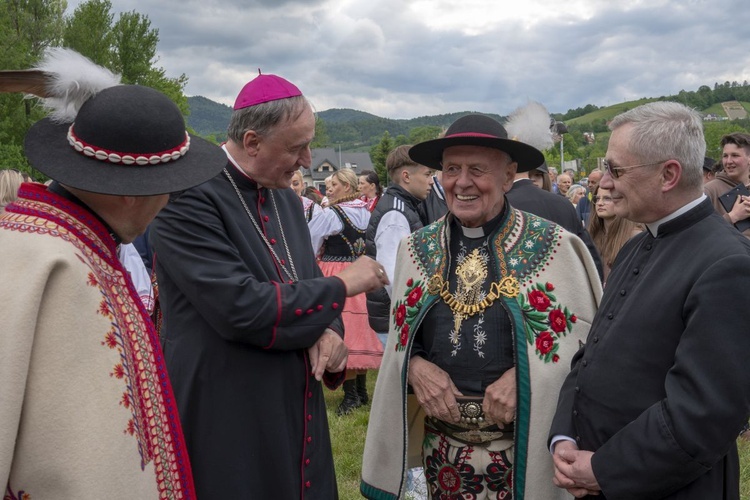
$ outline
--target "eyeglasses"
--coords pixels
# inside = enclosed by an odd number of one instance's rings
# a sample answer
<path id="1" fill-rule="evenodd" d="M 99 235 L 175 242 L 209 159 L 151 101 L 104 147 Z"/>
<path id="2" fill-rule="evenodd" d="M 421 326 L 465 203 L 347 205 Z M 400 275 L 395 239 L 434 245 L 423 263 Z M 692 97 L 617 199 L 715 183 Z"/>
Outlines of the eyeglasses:
<path id="1" fill-rule="evenodd" d="M 613 165 L 606 159 L 601 162 L 602 163 L 606 172 L 610 174 L 610 176 L 616 179 L 620 177 L 619 171 L 624 170 L 643 167 L 648 166 L 657 165 L 665 162 L 668 160 L 663 160 L 659 161 L 635 165 L 618 167 Z"/>
<path id="2" fill-rule="evenodd" d="M 611 203 L 613 199 L 609 196 L 596 196 L 592 198 L 592 200 L 595 204 L 599 202 L 600 201 L 606 204 L 607 203 Z"/>

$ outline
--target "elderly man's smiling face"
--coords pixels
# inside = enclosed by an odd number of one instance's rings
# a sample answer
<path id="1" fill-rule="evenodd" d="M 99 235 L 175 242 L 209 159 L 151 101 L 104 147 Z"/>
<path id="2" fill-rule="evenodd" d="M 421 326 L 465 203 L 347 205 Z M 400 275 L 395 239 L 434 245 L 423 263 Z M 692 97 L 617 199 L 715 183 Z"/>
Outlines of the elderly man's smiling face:
<path id="1" fill-rule="evenodd" d="M 491 220 L 502 211 L 504 204 L 504 194 L 511 188 L 517 168 L 517 163 L 512 161 L 506 153 L 496 149 L 478 146 L 452 146 L 444 150 L 442 163 L 443 167 L 442 182 L 445 192 L 448 208 L 460 221 L 465 227 L 478 227 Z"/>

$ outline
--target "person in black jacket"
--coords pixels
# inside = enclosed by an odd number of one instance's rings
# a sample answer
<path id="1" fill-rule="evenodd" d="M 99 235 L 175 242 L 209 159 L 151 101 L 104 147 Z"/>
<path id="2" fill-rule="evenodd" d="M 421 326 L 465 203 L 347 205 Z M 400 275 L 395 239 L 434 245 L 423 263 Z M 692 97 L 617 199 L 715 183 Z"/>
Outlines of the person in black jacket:
<path id="1" fill-rule="evenodd" d="M 739 464 L 736 439 L 750 412 L 750 378 L 745 377 L 750 340 L 747 330 L 750 295 L 738 292 L 750 282 L 750 242 L 715 213 L 710 200 L 703 194 L 702 165 L 706 149 L 701 114 L 675 102 L 653 102 L 633 109 L 614 118 L 600 188 L 609 190 L 616 216 L 645 224 L 648 230 L 630 239 L 618 254 L 585 344 L 572 359 L 572 370 L 563 384 L 549 439 L 556 471 L 553 482 L 576 496 L 600 499 L 739 500 Z"/>
<path id="2" fill-rule="evenodd" d="M 505 195 L 508 200 L 513 207 L 542 217 L 558 224 L 581 239 L 588 249 L 596 265 L 600 280 L 603 276 L 603 270 L 599 254 L 590 236 L 578 217 L 575 208 L 566 198 L 539 188 L 529 179 L 529 171 L 516 174 L 513 186 Z M 543 164 L 535 169 L 546 173 L 547 165 Z"/>

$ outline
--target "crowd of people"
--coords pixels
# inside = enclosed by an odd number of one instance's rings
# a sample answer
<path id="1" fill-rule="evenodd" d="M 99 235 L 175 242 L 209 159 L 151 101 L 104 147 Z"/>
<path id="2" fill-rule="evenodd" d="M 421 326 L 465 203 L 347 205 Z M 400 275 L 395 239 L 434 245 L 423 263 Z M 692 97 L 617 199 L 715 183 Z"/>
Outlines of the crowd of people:
<path id="1" fill-rule="evenodd" d="M 48 186 L 26 181 L 14 170 L 0 170 L 0 269 L 9 286 L 0 294 L 0 481 L 6 483 L 5 498 L 188 498 L 336 499 L 338 490 L 323 390 L 343 390 L 337 412 L 344 419 L 358 407 L 370 407 L 359 490 L 367 499 L 403 499 L 411 487 L 413 467 L 423 468 L 429 498 L 739 499 L 739 465 L 735 441 L 750 415 L 750 378 L 744 375 L 750 296 L 739 293 L 750 266 L 750 134 L 732 133 L 722 139 L 723 156 L 717 163 L 707 158 L 701 116 L 682 104 L 666 102 L 647 103 L 614 117 L 605 160 L 586 178 L 547 166 L 542 152 L 489 116 L 473 113 L 455 120 L 440 138 L 395 148 L 386 159 L 387 187 L 375 172 L 338 169 L 326 181 L 325 197 L 305 185 L 301 167 L 310 168 L 316 117 L 299 87 L 279 76 L 260 74 L 238 91 L 224 144 L 219 147 L 188 133 L 178 108 L 160 91 L 115 82 L 93 89 L 68 118 L 40 120 L 28 133 L 25 150 L 30 164 L 52 180 Z M 48 85 L 28 80 L 40 97 L 62 99 L 79 81 L 62 83 L 47 69 Z M 139 264 L 137 250 L 124 250 L 147 231 L 148 258 Z M 367 392 L 367 373 L 378 369 L 374 395 Z"/>

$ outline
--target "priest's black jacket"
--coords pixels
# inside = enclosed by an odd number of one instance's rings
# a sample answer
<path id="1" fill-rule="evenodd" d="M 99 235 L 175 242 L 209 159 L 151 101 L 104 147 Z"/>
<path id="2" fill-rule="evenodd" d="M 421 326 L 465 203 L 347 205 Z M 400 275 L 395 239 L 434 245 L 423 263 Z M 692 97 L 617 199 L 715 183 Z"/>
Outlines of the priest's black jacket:
<path id="1" fill-rule="evenodd" d="M 323 276 L 316 264 L 300 200 L 291 189 L 270 190 L 261 188 L 229 163 L 226 169 L 234 179 L 268 244 L 264 242 L 224 173 L 172 200 L 153 223 L 150 236 L 156 256 L 156 267 L 163 315 L 162 342 L 166 364 L 171 378 L 192 465 L 198 499 L 337 499 L 336 484 L 322 384 L 313 378 L 307 352 L 328 326 L 343 336 L 340 314 L 345 302 L 345 286 L 339 278 Z M 331 388 L 341 381 L 342 374 L 326 374 L 324 380 Z M 300 281 L 292 282 L 282 269 L 295 269 Z"/>
<path id="2" fill-rule="evenodd" d="M 656 238 L 648 230 L 630 240 L 618 254 L 585 345 L 572 360 L 572 370 L 563 385 L 550 436 L 566 435 L 575 439 L 580 449 L 594 451 L 591 465 L 604 495 L 590 498 L 623 499 L 738 500 L 738 469 L 736 438 L 750 412 L 750 379 L 747 368 L 750 349 L 750 293 L 750 242 L 715 213 L 708 199 L 687 212 L 659 226 Z"/>
<path id="3" fill-rule="evenodd" d="M 506 197 L 513 207 L 536 215 L 556 223 L 577 236 L 583 241 L 592 257 L 596 266 L 599 278 L 603 279 L 603 269 L 600 256 L 588 232 L 581 222 L 572 203 L 564 196 L 546 191 L 538 187 L 529 179 L 520 179 L 515 181 L 510 191 L 506 192 Z"/>

